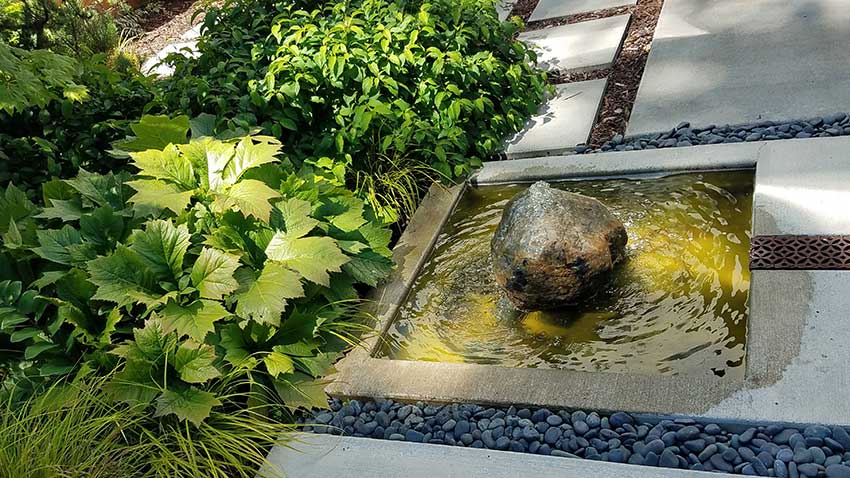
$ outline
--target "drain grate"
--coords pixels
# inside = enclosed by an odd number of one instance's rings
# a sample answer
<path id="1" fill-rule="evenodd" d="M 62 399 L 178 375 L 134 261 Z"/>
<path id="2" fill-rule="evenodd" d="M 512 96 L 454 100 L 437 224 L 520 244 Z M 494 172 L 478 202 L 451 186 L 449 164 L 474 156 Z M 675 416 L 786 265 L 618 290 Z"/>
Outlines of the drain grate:
<path id="1" fill-rule="evenodd" d="M 850 235 L 768 235 L 752 237 L 750 253 L 750 269 L 821 270 L 850 270 Z"/>

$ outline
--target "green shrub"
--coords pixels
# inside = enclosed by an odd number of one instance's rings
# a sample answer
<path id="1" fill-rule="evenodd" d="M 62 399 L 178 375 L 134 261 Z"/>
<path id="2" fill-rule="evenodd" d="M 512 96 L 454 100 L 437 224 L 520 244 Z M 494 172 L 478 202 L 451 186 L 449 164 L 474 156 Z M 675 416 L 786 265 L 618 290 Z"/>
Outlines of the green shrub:
<path id="1" fill-rule="evenodd" d="M 25 51 L 0 43 L 0 186 L 12 182 L 27 189 L 34 189 L 52 177 L 69 178 L 75 176 L 80 168 L 103 173 L 123 168 L 126 161 L 109 155 L 110 143 L 126 136 L 130 119 L 138 118 L 154 98 L 151 82 L 136 71 L 117 72 L 108 67 L 101 56 L 82 62 L 41 50 Z"/>
<path id="2" fill-rule="evenodd" d="M 278 158 L 280 143 L 266 136 L 242 136 L 226 140 L 199 136 L 208 130 L 205 117 L 191 124 L 195 138 L 187 142 L 190 124 L 187 118 L 145 117 L 132 128 L 137 135 L 119 144 L 139 173 L 98 175 L 82 170 L 76 179 L 44 183 L 42 194 L 47 208 L 38 208 L 18 189 L 9 185 L 0 201 L 0 279 L 9 299 L 0 313 L 0 349 L 5 350 L 10 385 L 29 379 L 34 385 L 77 368 L 111 370 L 121 358 L 124 367 L 112 382 L 112 391 L 118 400 L 155 406 L 157 416 L 172 415 L 199 425 L 223 399 L 211 392 L 221 375 L 237 370 L 252 377 L 252 381 L 271 389 L 290 407 L 325 405 L 320 379 L 347 346 L 352 328 L 351 309 L 358 299 L 357 285 L 373 286 L 390 272 L 389 230 L 382 228 L 369 208 L 350 192 L 321 178 L 295 176 L 291 164 Z"/>
<path id="3" fill-rule="evenodd" d="M 162 85 L 167 106 L 195 114 L 203 112 L 217 115 L 219 128 L 260 126 L 263 132 L 281 139 L 287 154 L 297 164 L 330 171 L 377 207 L 389 222 L 396 218 L 410 193 L 408 183 L 396 179 L 408 175 L 417 184 L 429 179 L 462 177 L 500 147 L 503 137 L 521 128 L 525 119 L 537 109 L 546 89 L 544 75 L 530 66 L 535 54 L 514 38 L 521 25 L 498 21 L 492 0 L 369 0 L 320 3 L 233 0 L 206 15 L 198 60 L 172 58 L 177 67 L 174 76 Z"/>

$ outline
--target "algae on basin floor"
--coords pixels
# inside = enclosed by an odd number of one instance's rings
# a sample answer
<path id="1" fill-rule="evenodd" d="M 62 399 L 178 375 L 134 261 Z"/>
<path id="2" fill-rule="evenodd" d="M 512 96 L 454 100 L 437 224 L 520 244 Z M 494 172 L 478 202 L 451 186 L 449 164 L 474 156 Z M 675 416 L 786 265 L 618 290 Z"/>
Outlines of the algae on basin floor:
<path id="1" fill-rule="evenodd" d="M 666 176 L 556 182 L 556 187 L 598 198 L 625 224 L 629 235 L 628 260 L 619 267 L 610 286 L 573 308 L 514 315 L 505 309 L 500 290 L 491 273 L 489 243 L 507 201 L 529 185 L 488 186 L 468 189 L 450 218 L 386 337 L 380 356 L 396 359 L 491 364 L 513 367 L 537 367 L 629 373 L 743 375 L 749 281 L 748 261 L 753 181 L 752 170 L 679 174 Z"/>

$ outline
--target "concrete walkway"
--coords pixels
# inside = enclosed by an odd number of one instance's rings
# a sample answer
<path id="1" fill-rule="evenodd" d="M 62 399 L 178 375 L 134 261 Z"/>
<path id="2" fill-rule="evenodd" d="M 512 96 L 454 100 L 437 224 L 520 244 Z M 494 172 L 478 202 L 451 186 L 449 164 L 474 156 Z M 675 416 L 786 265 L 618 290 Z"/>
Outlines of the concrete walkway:
<path id="1" fill-rule="evenodd" d="M 525 477 L 550 478 L 731 478 L 738 475 L 651 467 L 481 449 L 325 435 L 303 434 L 298 437 L 301 442 L 292 444 L 293 448 L 275 447 L 268 458 L 272 465 L 266 469 L 266 476 L 285 476 L 289 478 L 334 478 L 338 477 L 375 478 L 507 478 Z"/>
<path id="2" fill-rule="evenodd" d="M 846 0 L 666 0 L 658 23 L 647 64 L 627 130 L 627 136 L 664 131 L 682 121 L 689 121 L 695 127 L 717 124 L 742 124 L 766 119 L 780 121 L 806 118 L 850 109 L 850 47 L 850 3 Z"/>

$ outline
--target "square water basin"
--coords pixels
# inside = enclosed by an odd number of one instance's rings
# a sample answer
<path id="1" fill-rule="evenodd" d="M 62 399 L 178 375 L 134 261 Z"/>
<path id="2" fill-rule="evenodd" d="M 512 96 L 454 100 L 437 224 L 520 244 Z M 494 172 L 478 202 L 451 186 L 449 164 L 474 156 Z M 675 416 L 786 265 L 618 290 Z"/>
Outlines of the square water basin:
<path id="1" fill-rule="evenodd" d="M 593 197 L 605 204 L 625 225 L 629 238 L 626 262 L 618 265 L 611 283 L 574 307 L 527 313 L 514 312 L 493 278 L 489 244 L 507 202 L 530 184 L 510 184 L 469 187 L 461 195 L 374 354 L 376 358 L 613 373 L 708 376 L 739 380 L 744 376 L 750 275 L 748 264 L 752 212 L 753 170 L 729 170 L 566 180 L 551 183 L 556 188 Z"/>

